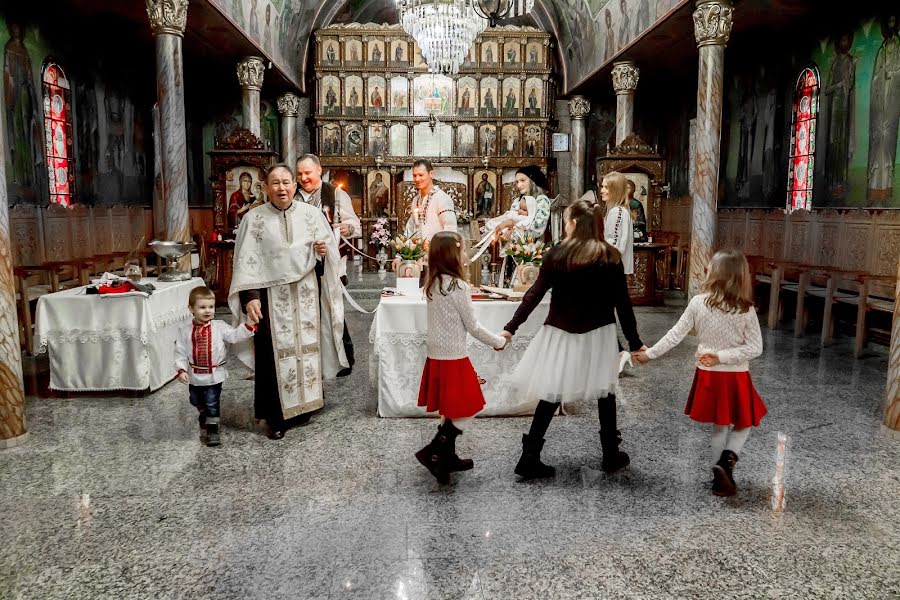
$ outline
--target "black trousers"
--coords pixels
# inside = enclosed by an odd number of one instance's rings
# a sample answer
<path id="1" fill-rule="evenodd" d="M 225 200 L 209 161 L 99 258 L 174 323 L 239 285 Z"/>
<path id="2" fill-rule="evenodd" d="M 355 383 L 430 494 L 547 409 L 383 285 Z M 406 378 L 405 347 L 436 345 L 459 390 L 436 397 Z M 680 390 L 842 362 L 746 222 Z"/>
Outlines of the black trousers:
<path id="1" fill-rule="evenodd" d="M 269 306 L 267 289 L 262 289 L 260 294 L 261 310 L 264 317 L 258 324 L 254 342 L 255 355 L 254 410 L 256 419 L 263 419 L 274 429 L 283 429 L 284 420 L 280 400 L 271 328 L 269 317 Z"/>
<path id="2" fill-rule="evenodd" d="M 348 360 L 350 367 L 354 366 L 355 361 L 354 354 L 354 348 L 352 340 L 350 336 L 345 317 L 342 340 L 346 356 Z"/>

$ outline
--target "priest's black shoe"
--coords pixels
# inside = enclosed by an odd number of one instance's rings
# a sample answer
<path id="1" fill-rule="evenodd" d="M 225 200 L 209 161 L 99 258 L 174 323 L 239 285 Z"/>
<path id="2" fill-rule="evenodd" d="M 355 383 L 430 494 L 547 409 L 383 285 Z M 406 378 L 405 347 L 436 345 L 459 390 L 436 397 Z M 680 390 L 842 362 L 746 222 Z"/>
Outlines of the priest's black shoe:
<path id="1" fill-rule="evenodd" d="M 337 377 L 345 377 L 351 375 L 352 371 L 352 367 L 347 367 L 342 369 L 337 373 Z"/>
<path id="2" fill-rule="evenodd" d="M 285 434 L 285 430 L 281 429 L 274 428 L 268 424 L 266 427 L 266 435 L 269 439 L 276 440 L 281 440 Z"/>

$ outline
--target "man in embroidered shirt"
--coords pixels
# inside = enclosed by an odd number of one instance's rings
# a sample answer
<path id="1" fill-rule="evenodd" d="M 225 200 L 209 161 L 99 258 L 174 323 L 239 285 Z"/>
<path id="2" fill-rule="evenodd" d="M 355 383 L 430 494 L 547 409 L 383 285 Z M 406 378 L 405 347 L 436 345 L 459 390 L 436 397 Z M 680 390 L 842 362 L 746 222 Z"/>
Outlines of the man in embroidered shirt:
<path id="1" fill-rule="evenodd" d="M 336 242 L 330 225 L 319 209 L 295 199 L 296 183 L 292 168 L 282 164 L 271 168 L 266 177 L 268 204 L 253 209 L 246 214 L 238 230 L 234 256 L 234 271 L 228 302 L 233 314 L 238 318 L 243 310 L 251 320 L 259 320 L 254 346 L 235 347 L 237 356 L 255 371 L 255 418 L 267 420 L 270 438 L 281 439 L 287 426 L 286 420 L 308 414 L 324 405 L 322 380 L 335 376 L 338 371 L 349 366 L 341 340 L 344 327 L 343 306 L 340 284 L 340 259 Z M 322 257 L 321 276 L 316 276 L 318 257 Z"/>
<path id="2" fill-rule="evenodd" d="M 300 157 L 296 163 L 296 176 L 299 183 L 298 195 L 301 200 L 316 207 L 320 208 L 334 230 L 341 255 L 341 282 L 347 285 L 346 270 L 348 255 L 352 253 L 349 247 L 340 238 L 351 240 L 361 237 L 361 223 L 353 208 L 349 194 L 341 188 L 321 180 L 322 168 L 319 158 L 311 153 Z M 343 344 L 350 367 L 339 372 L 337 376 L 345 376 L 349 375 L 355 362 L 353 344 L 345 323 L 343 335 Z"/>
<path id="3" fill-rule="evenodd" d="M 413 164 L 412 173 L 413 182 L 419 193 L 411 206 L 411 213 L 405 227 L 406 236 L 416 234 L 425 241 L 429 241 L 438 231 L 457 231 L 456 213 L 453 202 L 448 194 L 433 185 L 433 167 L 429 160 L 419 159 Z"/>

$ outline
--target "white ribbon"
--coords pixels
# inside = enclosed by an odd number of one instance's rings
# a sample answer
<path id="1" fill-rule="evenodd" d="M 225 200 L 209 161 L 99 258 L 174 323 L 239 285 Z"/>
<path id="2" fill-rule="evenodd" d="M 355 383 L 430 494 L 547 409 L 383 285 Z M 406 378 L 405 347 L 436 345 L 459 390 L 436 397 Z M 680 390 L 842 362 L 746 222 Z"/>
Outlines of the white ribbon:
<path id="1" fill-rule="evenodd" d="M 477 250 L 476 254 L 469 259 L 473 263 L 479 259 L 482 254 L 489 248 L 493 240 L 494 230 L 486 234 L 478 243 L 473 246 L 473 249 Z"/>
<path id="2" fill-rule="evenodd" d="M 373 314 L 377 311 L 377 307 L 371 311 L 367 311 L 361 307 L 349 293 L 346 287 L 342 285 L 342 291 L 345 298 L 350 305 L 356 310 L 361 313 L 366 314 Z"/>

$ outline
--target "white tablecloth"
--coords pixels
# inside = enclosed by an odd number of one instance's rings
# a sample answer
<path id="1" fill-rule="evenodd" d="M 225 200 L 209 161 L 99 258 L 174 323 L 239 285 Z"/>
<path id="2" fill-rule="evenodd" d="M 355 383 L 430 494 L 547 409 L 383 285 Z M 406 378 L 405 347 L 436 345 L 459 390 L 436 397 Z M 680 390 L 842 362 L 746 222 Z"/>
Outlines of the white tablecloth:
<path id="1" fill-rule="evenodd" d="M 425 300 L 406 297 L 381 298 L 370 332 L 371 351 L 370 356 L 370 380 L 377 389 L 379 417 L 418 417 L 429 416 L 424 409 L 417 406 L 418 391 L 426 355 L 427 308 Z M 532 414 L 536 403 L 522 402 L 512 393 L 504 376 L 512 372 L 530 342 L 547 317 L 549 306 L 549 294 L 519 329 L 511 345 L 500 353 L 468 336 L 469 357 L 478 375 L 487 382 L 481 387 L 487 404 L 479 416 L 503 416 Z M 521 304 L 507 301 L 476 301 L 475 313 L 480 322 L 491 331 L 500 332 Z"/>
<path id="2" fill-rule="evenodd" d="M 174 347 L 177 329 L 192 316 L 188 309 L 188 296 L 194 287 L 205 285 L 201 277 L 181 282 L 159 282 L 154 278 L 145 278 L 141 283 L 151 283 L 157 288 L 149 297 L 131 296 L 124 297 L 87 295 L 82 287 L 42 296 L 37 305 L 35 326 L 40 352 L 49 351 L 51 389 L 65 391 L 141 390 L 157 390 L 174 377 Z"/>

